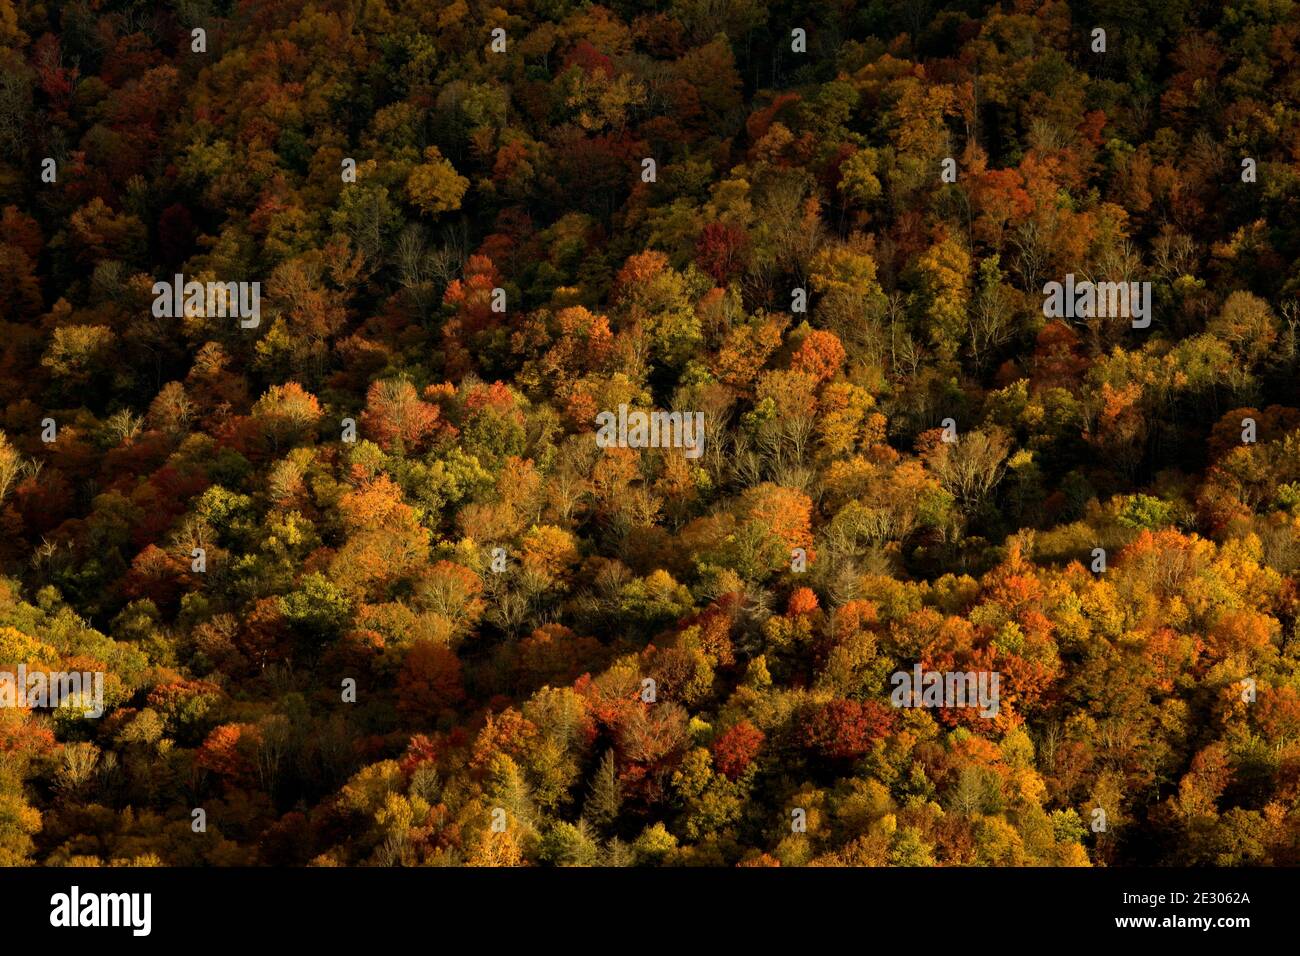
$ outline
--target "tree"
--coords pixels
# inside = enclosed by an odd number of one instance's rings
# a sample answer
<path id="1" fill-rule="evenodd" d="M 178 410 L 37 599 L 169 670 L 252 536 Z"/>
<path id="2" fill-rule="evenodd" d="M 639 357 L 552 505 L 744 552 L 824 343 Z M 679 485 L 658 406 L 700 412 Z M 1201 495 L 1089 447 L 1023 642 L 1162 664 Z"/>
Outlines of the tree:
<path id="1" fill-rule="evenodd" d="M 165 384 L 149 405 L 148 420 L 150 425 L 168 434 L 184 433 L 195 415 L 195 408 L 188 396 L 183 383 L 176 381 Z"/>
<path id="2" fill-rule="evenodd" d="M 196 764 L 217 774 L 235 786 L 246 786 L 254 781 L 258 730 L 253 724 L 224 724 L 214 729 L 205 740 L 196 757 Z"/>
<path id="3" fill-rule="evenodd" d="M 847 200 L 861 207 L 867 207 L 878 199 L 882 194 L 882 186 L 877 174 L 879 160 L 877 150 L 868 148 L 855 151 L 841 164 L 839 189 Z"/>
<path id="4" fill-rule="evenodd" d="M 622 803 L 622 796 L 613 749 L 608 749 L 604 753 L 593 777 L 588 796 L 584 804 L 583 818 L 605 831 L 611 829 L 617 821 Z"/>
<path id="5" fill-rule="evenodd" d="M 468 179 L 458 174 L 450 162 L 444 158 L 436 146 L 429 146 L 424 151 L 424 163 L 417 166 L 412 170 L 406 184 L 407 195 L 413 205 L 426 214 L 435 216 L 445 212 L 458 210 L 470 184 Z"/>
<path id="6" fill-rule="evenodd" d="M 2 430 L 0 432 L 0 505 L 2 505 L 9 492 L 14 485 L 22 469 L 22 459 L 18 451 L 9 441 Z"/>
<path id="7" fill-rule="evenodd" d="M 837 336 L 830 332 L 819 330 L 812 330 L 805 337 L 792 358 L 791 366 L 794 370 L 808 374 L 820 382 L 830 381 L 838 374 L 844 362 L 846 355 L 844 348 Z"/>
<path id="8" fill-rule="evenodd" d="M 969 307 L 967 335 L 971 354 L 979 368 L 984 368 L 994 353 L 1011 339 L 1014 329 L 1014 318 L 1012 294 L 1009 288 L 1003 281 L 998 257 L 994 256 L 980 261 L 978 271 L 977 290 Z"/>
<path id="9" fill-rule="evenodd" d="M 696 262 L 720 285 L 725 285 L 732 276 L 744 268 L 748 237 L 744 230 L 737 226 L 724 223 L 709 223 L 702 231 L 696 245 Z"/>
<path id="10" fill-rule="evenodd" d="M 88 388 L 92 382 L 102 382 L 104 370 L 109 364 L 109 355 L 116 343 L 116 335 L 106 326 L 68 326 L 56 329 L 48 350 L 40 363 L 69 390 Z"/>
<path id="11" fill-rule="evenodd" d="M 1009 437 L 999 430 L 981 431 L 976 429 L 961 436 L 956 443 L 943 442 L 935 443 L 926 458 L 926 463 L 945 489 L 951 493 L 968 513 L 975 513 L 1005 474 L 1005 465 L 1011 445 Z"/>
<path id="12" fill-rule="evenodd" d="M 809 4 L 770 15 L 757 0 L 673 0 L 667 3 L 176 3 L 176 16 L 148 17 L 140 3 L 0 3 L 0 590 L 0 669 L 104 675 L 104 715 L 25 705 L 0 678 L 0 865 L 653 865 L 657 866 L 1296 865 L 1300 857 L 1300 303 L 1294 4 L 983 3 Z M 258 284 L 261 321 L 255 328 L 197 306 L 176 317 L 152 316 L 153 285 L 184 281 Z M 593 439 L 599 414 L 624 408 L 703 416 L 702 454 L 661 430 L 620 448 Z M 1041 320 L 1044 282 L 1137 283 L 1152 323 L 1107 307 Z M 890 702 L 897 676 L 920 668 L 985 700 Z M 1093 19 L 1109 30 L 1109 53 L 1089 51 Z M 204 20 L 209 54 L 194 54 L 188 31 Z M 210 831 L 195 840 L 188 815 L 202 803 Z"/>
<path id="13" fill-rule="evenodd" d="M 292 445 L 306 437 L 313 431 L 322 414 L 319 403 L 315 396 L 305 390 L 295 381 L 282 385 L 274 385 L 254 404 L 252 412 L 253 419 L 261 426 L 264 435 L 270 440 L 273 452 L 278 452 L 281 444 Z"/>
<path id="14" fill-rule="evenodd" d="M 806 495 L 798 491 L 771 483 L 764 483 L 743 492 L 739 504 L 739 514 L 764 534 L 775 564 L 788 563 L 791 551 L 795 548 L 809 549 L 812 545 L 811 524 L 811 501 Z"/>
<path id="15" fill-rule="evenodd" d="M 887 734 L 893 727 L 895 714 L 888 706 L 874 701 L 836 700 L 814 707 L 801 722 L 801 744 L 826 759 L 837 761 L 856 759 L 867 753 L 875 741 Z"/>
<path id="16" fill-rule="evenodd" d="M 1207 330 L 1228 342 L 1249 366 L 1253 366 L 1271 351 L 1278 338 L 1277 320 L 1267 302 L 1248 292 L 1236 291 L 1228 296 L 1221 311 L 1207 326 Z"/>
<path id="17" fill-rule="evenodd" d="M 765 735 L 748 721 L 742 720 L 731 727 L 714 741 L 711 750 L 717 771 L 733 781 L 740 777 L 756 757 L 765 739 Z"/>
<path id="18" fill-rule="evenodd" d="M 576 825 L 561 821 L 555 823 L 543 840 L 541 851 L 542 859 L 557 866 L 595 866 L 599 861 L 599 849 L 589 825 L 581 818 Z"/>
<path id="19" fill-rule="evenodd" d="M 948 236 L 934 245 L 917 260 L 920 289 L 925 310 L 930 341 L 941 358 L 950 359 L 956 355 L 967 328 L 967 311 L 969 298 L 970 256 L 966 248 L 953 236 Z"/>
<path id="20" fill-rule="evenodd" d="M 650 357 L 673 367 L 680 367 L 702 340 L 700 321 L 692 302 L 692 289 L 686 276 L 670 267 L 667 256 L 659 252 L 651 251 L 630 256 L 615 278 L 615 294 L 623 320 L 619 325 L 620 330 L 638 328 L 644 331 L 650 344 Z"/>
<path id="21" fill-rule="evenodd" d="M 408 380 L 380 380 L 371 384 L 367 394 L 367 406 L 361 417 L 361 426 L 385 450 L 413 453 L 421 451 L 438 427 L 440 412 L 438 406 L 420 400 L 414 386 Z"/>
<path id="22" fill-rule="evenodd" d="M 427 641 L 417 641 L 407 650 L 397 682 L 398 710 L 409 721 L 417 725 L 426 725 L 436 719 L 443 711 L 460 703 L 465 695 L 461 680 L 461 664 L 454 652 L 444 646 Z"/>

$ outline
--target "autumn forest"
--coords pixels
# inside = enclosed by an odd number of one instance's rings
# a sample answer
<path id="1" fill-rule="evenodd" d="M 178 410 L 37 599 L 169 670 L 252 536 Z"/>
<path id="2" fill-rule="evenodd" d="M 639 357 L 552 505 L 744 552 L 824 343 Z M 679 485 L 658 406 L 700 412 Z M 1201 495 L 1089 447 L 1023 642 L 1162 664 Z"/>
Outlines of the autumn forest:
<path id="1" fill-rule="evenodd" d="M 1300 7 L 1292 0 L 653 0 L 74 0 L 0 4 L 0 866 L 901 866 L 1279 866 L 1300 864 Z"/>

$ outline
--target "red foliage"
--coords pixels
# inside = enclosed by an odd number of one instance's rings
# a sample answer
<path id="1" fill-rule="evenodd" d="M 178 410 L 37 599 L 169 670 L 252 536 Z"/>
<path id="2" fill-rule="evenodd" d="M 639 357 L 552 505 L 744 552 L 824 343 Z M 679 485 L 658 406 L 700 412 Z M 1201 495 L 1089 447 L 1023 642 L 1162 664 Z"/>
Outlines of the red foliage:
<path id="1" fill-rule="evenodd" d="M 815 708 L 805 721 L 802 730 L 802 745 L 832 760 L 856 759 L 869 752 L 873 743 L 890 732 L 895 722 L 896 712 L 886 705 L 873 701 L 862 702 L 842 699 Z"/>
<path id="2" fill-rule="evenodd" d="M 425 763 L 433 763 L 437 761 L 439 753 L 439 742 L 443 739 L 436 735 L 431 737 L 423 734 L 416 734 L 411 737 L 407 746 L 407 750 L 399 762 L 400 768 L 408 777 L 413 774 L 416 768 Z"/>
<path id="3" fill-rule="evenodd" d="M 746 125 L 749 140 L 755 143 L 762 139 L 766 134 L 775 120 L 786 110 L 799 102 L 801 98 L 797 93 L 786 92 L 778 94 L 767 108 L 755 112 L 748 117 Z"/>
<path id="4" fill-rule="evenodd" d="M 483 255 L 473 255 L 466 263 L 464 279 L 455 279 L 448 285 L 443 298 L 444 304 L 454 308 L 456 315 L 445 324 L 443 333 L 448 355 L 449 372 L 461 374 L 471 367 L 474 346 L 480 333 L 499 325 L 505 318 L 505 314 L 492 312 L 493 289 L 501 287 L 502 280 L 492 260 Z"/>
<path id="5" fill-rule="evenodd" d="M 415 388 L 409 381 L 373 381 L 367 393 L 367 406 L 361 417 L 361 423 L 367 434 L 386 450 L 391 451 L 398 441 L 407 453 L 421 451 L 436 431 L 440 414 L 438 406 L 421 401 Z"/>
<path id="6" fill-rule="evenodd" d="M 721 223 L 711 223 L 705 226 L 696 244 L 696 262 L 720 285 L 725 285 L 730 278 L 744 269 L 749 242 L 747 233 L 737 226 Z"/>
<path id="7" fill-rule="evenodd" d="M 233 723 L 219 726 L 212 731 L 197 752 L 195 760 L 198 766 L 216 773 L 235 785 L 246 785 L 252 782 L 255 771 L 255 760 L 258 731 L 254 725 Z"/>
<path id="8" fill-rule="evenodd" d="M 73 504 L 73 490 L 67 479 L 58 470 L 47 470 L 38 478 L 25 478 L 14 491 L 15 507 L 22 518 L 29 537 L 39 537 L 60 524 L 69 513 Z"/>
<path id="9" fill-rule="evenodd" d="M 792 358 L 791 368 L 797 371 L 805 372 L 822 382 L 832 380 L 842 367 L 846 357 L 846 352 L 838 337 L 829 331 L 815 330 L 808 334 Z"/>
<path id="10" fill-rule="evenodd" d="M 445 646 L 428 641 L 417 641 L 408 651 L 397 679 L 398 711 L 409 720 L 416 723 L 432 721 L 445 709 L 453 707 L 464 699 L 460 662 L 454 652 Z"/>
<path id="11" fill-rule="evenodd" d="M 753 761 L 757 755 L 765 739 L 765 735 L 747 721 L 741 721 L 727 730 L 715 740 L 712 746 L 714 765 L 720 773 L 732 780 L 737 779 Z"/>
<path id="12" fill-rule="evenodd" d="M 164 551 L 151 543 L 136 556 L 127 575 L 122 580 L 122 590 L 127 599 L 149 599 L 164 613 L 174 608 L 185 583 L 184 578 L 189 566 L 178 556 Z"/>
<path id="13" fill-rule="evenodd" d="M 1036 388 L 1061 387 L 1069 388 L 1075 385 L 1088 367 L 1089 361 L 1082 353 L 1078 334 L 1062 320 L 1052 320 L 1046 324 L 1039 333 L 1031 363 L 1033 381 Z"/>
<path id="14" fill-rule="evenodd" d="M 515 648 L 515 675 L 520 687 L 533 688 L 544 684 L 561 685 L 570 683 L 600 658 L 602 649 L 600 642 L 590 637 L 581 637 L 561 624 L 547 624 L 535 630 L 527 637 L 519 641 Z"/>
<path id="15" fill-rule="evenodd" d="M 793 592 L 788 600 L 787 615 L 791 617 L 812 613 L 818 609 L 819 603 L 816 594 L 809 587 L 800 587 Z"/>
<path id="16" fill-rule="evenodd" d="M 614 77 L 615 71 L 612 59 L 599 51 L 586 40 L 579 40 L 565 58 L 562 68 L 567 69 L 575 64 L 589 74 L 601 74 L 610 79 Z"/>
<path id="17" fill-rule="evenodd" d="M 68 108 L 72 90 L 75 86 L 79 73 L 79 69 L 65 67 L 59 39 L 55 35 L 46 33 L 36 42 L 32 57 L 39 85 L 49 99 L 54 109 L 61 112 Z"/>

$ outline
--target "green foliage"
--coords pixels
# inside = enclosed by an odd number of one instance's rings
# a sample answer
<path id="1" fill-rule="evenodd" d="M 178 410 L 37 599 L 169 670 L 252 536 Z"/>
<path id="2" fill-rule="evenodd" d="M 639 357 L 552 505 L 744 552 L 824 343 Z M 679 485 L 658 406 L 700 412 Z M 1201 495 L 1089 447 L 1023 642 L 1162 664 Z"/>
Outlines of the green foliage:
<path id="1" fill-rule="evenodd" d="M 336 636 L 350 617 L 352 611 L 351 602 L 339 589 L 322 574 L 313 571 L 302 579 L 297 588 L 280 599 L 281 610 L 287 622 L 301 629 L 306 636 L 318 642 Z"/>

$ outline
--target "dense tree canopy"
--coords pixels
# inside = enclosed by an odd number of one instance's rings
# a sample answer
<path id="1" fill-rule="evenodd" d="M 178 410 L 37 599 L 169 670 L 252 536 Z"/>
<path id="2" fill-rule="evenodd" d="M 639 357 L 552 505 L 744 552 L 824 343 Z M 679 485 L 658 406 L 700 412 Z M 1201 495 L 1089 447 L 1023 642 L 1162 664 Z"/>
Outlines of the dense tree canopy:
<path id="1" fill-rule="evenodd" d="M 1300 864 L 1300 6 L 1290 0 L 622 3 L 546 2 L 0 0 L 0 668 L 104 673 L 104 710 L 0 706 L 0 864 L 933 865 Z M 1043 286 L 1065 278 L 1151 283 L 1150 327 L 1111 315 L 1044 316 Z M 699 415 L 700 447 L 599 447 L 596 415 L 625 408 Z M 891 702 L 891 677 L 915 670 L 998 676 L 997 711 Z M 159 316 L 152 288 L 178 276 L 201 283 L 261 283 L 257 324 L 206 306 Z"/>

